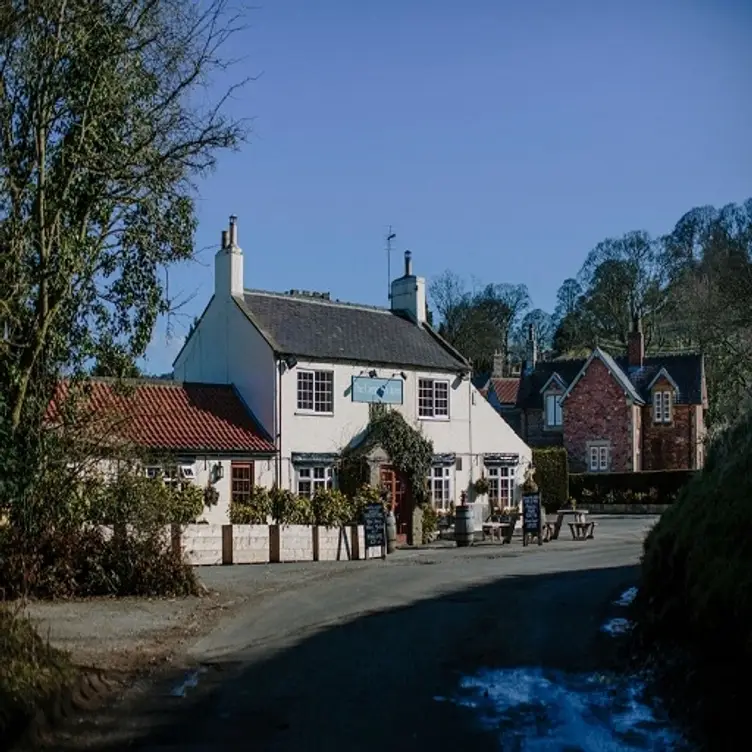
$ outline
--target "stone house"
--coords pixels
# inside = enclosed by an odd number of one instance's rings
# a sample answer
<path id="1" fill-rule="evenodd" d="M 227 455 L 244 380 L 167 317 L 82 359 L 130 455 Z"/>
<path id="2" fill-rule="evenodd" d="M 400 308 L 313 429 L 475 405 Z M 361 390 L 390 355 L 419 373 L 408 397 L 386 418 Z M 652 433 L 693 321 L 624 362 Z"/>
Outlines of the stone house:
<path id="1" fill-rule="evenodd" d="M 569 456 L 570 469 L 574 472 L 620 472 L 701 468 L 704 462 L 705 416 L 707 408 L 707 390 L 703 357 L 699 353 L 645 356 L 644 337 L 638 320 L 629 335 L 627 356 L 613 357 L 601 348 L 595 348 L 588 358 L 537 361 L 534 331 L 529 334 L 527 358 L 520 379 L 514 419 L 519 421 L 519 435 L 531 446 L 565 446 Z"/>
<path id="2" fill-rule="evenodd" d="M 486 517 L 489 503 L 506 504 L 516 501 L 532 451 L 487 402 L 472 383 L 470 364 L 427 323 L 425 280 L 413 273 L 411 253 L 406 252 L 404 274 L 392 282 L 389 308 L 334 301 L 328 293 L 293 290 L 281 293 L 245 288 L 244 254 L 238 245 L 236 217 L 232 217 L 215 258 L 215 287 L 213 296 L 173 363 L 175 377 L 181 381 L 232 384 L 274 442 L 277 452 L 272 478 L 277 485 L 308 496 L 321 487 L 337 487 L 337 463 L 343 452 L 363 439 L 374 403 L 400 411 L 408 423 L 432 440 L 435 454 L 428 481 L 432 501 L 437 510 L 446 510 L 467 490 L 477 519 Z M 387 486 L 396 503 L 399 531 L 403 534 L 413 514 L 406 481 L 384 455 L 372 454 L 371 479 Z M 492 482 L 491 497 L 474 498 L 472 483 L 483 474 Z"/>

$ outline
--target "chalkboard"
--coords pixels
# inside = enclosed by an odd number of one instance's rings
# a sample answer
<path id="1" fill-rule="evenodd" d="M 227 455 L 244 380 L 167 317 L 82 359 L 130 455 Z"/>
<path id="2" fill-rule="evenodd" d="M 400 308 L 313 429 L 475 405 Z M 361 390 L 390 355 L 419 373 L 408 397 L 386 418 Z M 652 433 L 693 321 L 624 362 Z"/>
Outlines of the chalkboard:
<path id="1" fill-rule="evenodd" d="M 365 540 L 367 548 L 386 545 L 385 520 L 385 513 L 382 504 L 367 504 L 364 514 Z"/>
<path id="2" fill-rule="evenodd" d="M 524 494 L 522 500 L 523 534 L 532 534 L 539 535 L 542 527 L 541 504 L 540 493 Z"/>

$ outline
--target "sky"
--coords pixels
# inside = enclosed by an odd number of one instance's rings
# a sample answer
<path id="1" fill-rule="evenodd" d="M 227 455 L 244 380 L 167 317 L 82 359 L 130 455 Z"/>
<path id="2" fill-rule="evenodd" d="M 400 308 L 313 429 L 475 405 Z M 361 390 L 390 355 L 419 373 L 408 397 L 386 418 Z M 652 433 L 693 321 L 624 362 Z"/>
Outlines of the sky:
<path id="1" fill-rule="evenodd" d="M 400 273 L 404 249 L 412 250 L 414 272 L 430 280 L 449 268 L 471 283 L 525 283 L 536 306 L 552 311 L 560 283 L 577 272 L 589 250 L 602 239 L 641 229 L 662 235 L 691 207 L 743 201 L 752 195 L 752 3 L 747 0 L 336 0 L 235 0 L 247 9 L 248 28 L 232 39 L 225 54 L 240 61 L 213 84 L 215 92 L 248 76 L 255 78 L 227 106 L 230 117 L 253 119 L 250 137 L 237 152 L 222 153 L 215 172 L 197 182 L 197 260 L 169 270 L 170 295 L 189 300 L 175 317 L 159 323 L 142 366 L 151 373 L 168 372 L 192 320 L 202 312 L 213 292 L 213 259 L 230 214 L 237 214 L 239 243 L 245 255 L 245 286 L 282 292 L 293 288 L 329 292 L 336 299 L 387 306 L 386 228 L 393 226 L 392 277 Z"/>

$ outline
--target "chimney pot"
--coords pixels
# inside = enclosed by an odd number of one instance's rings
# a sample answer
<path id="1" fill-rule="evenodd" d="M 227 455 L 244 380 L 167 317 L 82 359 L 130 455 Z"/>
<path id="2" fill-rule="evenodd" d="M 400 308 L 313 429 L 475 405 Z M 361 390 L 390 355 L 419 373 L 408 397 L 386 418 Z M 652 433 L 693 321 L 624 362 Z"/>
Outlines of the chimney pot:
<path id="1" fill-rule="evenodd" d="M 223 230 L 221 236 L 221 248 L 225 250 L 228 246 L 229 240 L 229 234 L 228 230 Z"/>
<path id="2" fill-rule="evenodd" d="M 231 247 L 235 247 L 237 244 L 237 215 L 230 215 L 229 220 L 229 239 Z"/>
<path id="3" fill-rule="evenodd" d="M 404 255 L 405 269 L 405 276 L 412 276 L 412 255 L 410 250 L 406 250 Z"/>

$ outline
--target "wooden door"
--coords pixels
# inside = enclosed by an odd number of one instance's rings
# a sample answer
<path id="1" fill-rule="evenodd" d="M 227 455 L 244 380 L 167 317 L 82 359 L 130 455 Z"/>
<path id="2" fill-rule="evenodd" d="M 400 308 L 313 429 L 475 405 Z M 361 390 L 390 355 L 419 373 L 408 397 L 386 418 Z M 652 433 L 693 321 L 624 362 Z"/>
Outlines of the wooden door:
<path id="1" fill-rule="evenodd" d="M 410 521 L 409 517 L 410 511 L 407 496 L 407 488 L 405 480 L 402 474 L 397 472 L 391 465 L 382 465 L 380 468 L 380 482 L 387 490 L 389 494 L 389 500 L 392 504 L 396 520 L 397 535 L 402 541 L 406 540 L 408 533 Z"/>

